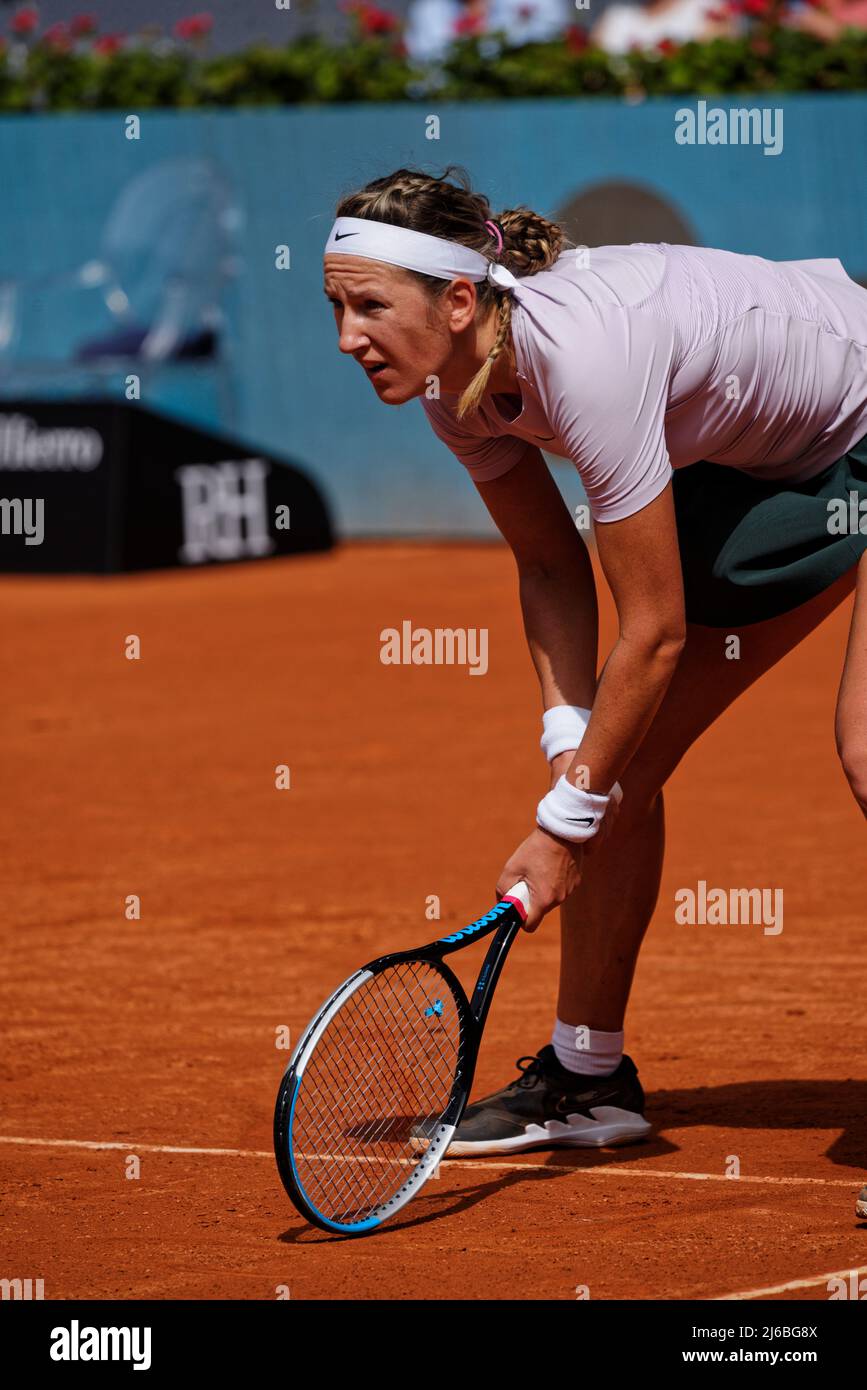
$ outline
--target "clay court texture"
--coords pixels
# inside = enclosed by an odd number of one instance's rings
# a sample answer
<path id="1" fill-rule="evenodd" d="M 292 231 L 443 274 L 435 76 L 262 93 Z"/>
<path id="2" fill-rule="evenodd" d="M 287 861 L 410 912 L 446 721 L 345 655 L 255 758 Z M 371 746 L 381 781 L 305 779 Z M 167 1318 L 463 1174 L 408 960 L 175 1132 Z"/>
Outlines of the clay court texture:
<path id="1" fill-rule="evenodd" d="M 867 1267 L 867 1225 L 853 1215 L 866 1164 L 864 824 L 835 755 L 833 717 L 852 598 L 738 701 L 686 756 L 666 789 L 668 850 L 660 898 L 638 968 L 625 1042 L 647 1091 L 652 1141 L 611 1151 L 551 1150 L 507 1159 L 446 1160 L 420 1197 L 379 1233 L 362 1241 L 332 1238 L 303 1222 L 281 1188 L 271 1149 L 272 1104 L 289 1054 L 276 1044 L 299 1033 L 331 989 L 368 958 L 435 938 L 489 908 L 502 864 L 532 826 L 534 804 L 546 787 L 537 681 L 523 640 L 513 561 L 503 545 L 360 544 L 305 558 L 110 579 L 4 579 L 1 853 L 3 859 L 2 1276 L 44 1280 L 45 1298 L 330 1299 L 602 1299 L 829 1298 L 828 1277 Z M 550 1040 L 560 932 L 556 914 L 515 944 L 492 1007 L 474 1094 L 481 1095 L 513 1078 L 515 1059 Z M 382 663 L 380 633 L 408 620 L 417 628 L 488 629 L 488 670 L 480 679 L 466 665 Z M 678 890 L 710 887 L 784 890 L 784 929 L 676 921 Z M 615 613 L 603 583 L 601 657 L 615 640 Z M 474 979 L 480 952 L 454 958 L 461 978 Z M 141 638 L 140 660 L 125 657 L 128 636 Z M 425 916 L 431 894 L 442 904 L 439 923 Z"/>

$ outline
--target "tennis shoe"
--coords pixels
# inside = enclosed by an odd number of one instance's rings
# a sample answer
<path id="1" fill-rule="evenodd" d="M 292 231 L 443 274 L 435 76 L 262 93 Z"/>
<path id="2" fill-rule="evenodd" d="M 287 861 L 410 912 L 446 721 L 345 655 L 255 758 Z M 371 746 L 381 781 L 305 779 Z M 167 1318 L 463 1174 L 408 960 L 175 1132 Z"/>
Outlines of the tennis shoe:
<path id="1" fill-rule="evenodd" d="M 634 1062 L 626 1054 L 612 1075 L 604 1077 L 574 1073 L 561 1065 L 550 1043 L 535 1056 L 518 1058 L 519 1077 L 499 1091 L 468 1106 L 447 1151 L 446 1157 L 515 1153 L 535 1149 L 561 1147 L 599 1147 L 639 1141 L 650 1135 L 653 1126 L 643 1118 L 645 1099 Z"/>

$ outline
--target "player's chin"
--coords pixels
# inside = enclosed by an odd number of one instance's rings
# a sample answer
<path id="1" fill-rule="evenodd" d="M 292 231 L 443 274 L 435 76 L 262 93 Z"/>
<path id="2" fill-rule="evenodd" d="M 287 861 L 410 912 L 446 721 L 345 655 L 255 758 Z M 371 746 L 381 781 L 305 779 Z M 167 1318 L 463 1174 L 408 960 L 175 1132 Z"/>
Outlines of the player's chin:
<path id="1" fill-rule="evenodd" d="M 374 388 L 379 399 L 385 404 L 397 406 L 406 403 L 420 393 L 402 384 L 398 379 L 378 383 L 374 377 Z"/>
<path id="2" fill-rule="evenodd" d="M 395 368 L 387 367 L 383 370 L 369 375 L 369 379 L 379 399 L 388 404 L 399 405 L 407 402 L 424 393 L 425 385 L 402 376 Z"/>

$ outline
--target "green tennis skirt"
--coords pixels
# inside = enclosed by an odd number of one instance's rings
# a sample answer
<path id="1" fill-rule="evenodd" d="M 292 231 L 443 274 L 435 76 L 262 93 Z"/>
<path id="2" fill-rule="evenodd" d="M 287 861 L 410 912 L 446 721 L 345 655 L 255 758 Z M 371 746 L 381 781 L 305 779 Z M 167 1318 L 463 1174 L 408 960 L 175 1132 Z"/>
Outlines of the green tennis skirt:
<path id="1" fill-rule="evenodd" d="M 867 547 L 867 435 L 844 456 L 807 482 L 762 482 L 733 467 L 703 461 L 675 470 L 672 483 L 684 582 L 687 620 L 712 627 L 737 627 L 776 617 L 817 596 L 856 564 Z"/>

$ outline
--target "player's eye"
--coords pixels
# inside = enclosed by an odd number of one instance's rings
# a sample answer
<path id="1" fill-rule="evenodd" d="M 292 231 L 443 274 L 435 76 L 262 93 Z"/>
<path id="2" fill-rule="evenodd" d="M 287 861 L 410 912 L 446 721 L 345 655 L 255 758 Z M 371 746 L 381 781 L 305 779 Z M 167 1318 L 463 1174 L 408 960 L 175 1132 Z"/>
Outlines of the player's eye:
<path id="1" fill-rule="evenodd" d="M 363 308 L 368 309 L 376 309 L 385 307 L 382 303 L 373 299 L 368 299 L 363 302 Z M 339 300 L 332 297 L 328 297 L 328 302 L 335 307 L 342 307 Z"/>

